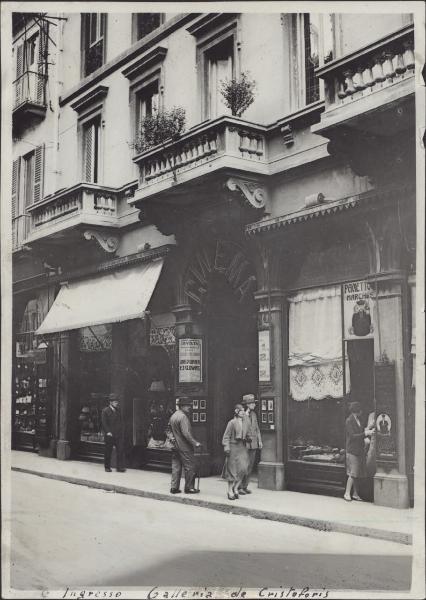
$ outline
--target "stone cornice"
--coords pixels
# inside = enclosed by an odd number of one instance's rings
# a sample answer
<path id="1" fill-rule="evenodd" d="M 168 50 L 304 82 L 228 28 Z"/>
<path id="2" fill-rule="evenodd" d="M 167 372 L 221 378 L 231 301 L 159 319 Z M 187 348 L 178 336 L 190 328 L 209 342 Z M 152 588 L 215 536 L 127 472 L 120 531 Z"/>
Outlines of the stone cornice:
<path id="1" fill-rule="evenodd" d="M 405 198 L 409 196 L 411 188 L 410 186 L 403 187 L 394 187 L 378 190 L 374 190 L 340 199 L 326 202 L 309 208 L 305 208 L 270 219 L 267 219 L 246 225 L 246 235 L 253 235 L 272 231 L 292 225 L 309 221 L 318 218 L 331 215 L 356 208 L 371 203 L 374 207 L 374 202 L 399 198 Z"/>
<path id="2" fill-rule="evenodd" d="M 108 92 L 108 87 L 103 85 L 99 85 L 95 87 L 88 93 L 71 104 L 71 108 L 78 113 L 80 113 L 94 104 L 99 101 L 103 100 L 106 96 Z"/>
<path id="3" fill-rule="evenodd" d="M 142 72 L 163 61 L 167 53 L 167 48 L 161 46 L 157 46 L 147 53 L 142 56 L 139 60 L 122 70 L 122 74 L 128 79 L 132 81 L 134 78 Z"/>

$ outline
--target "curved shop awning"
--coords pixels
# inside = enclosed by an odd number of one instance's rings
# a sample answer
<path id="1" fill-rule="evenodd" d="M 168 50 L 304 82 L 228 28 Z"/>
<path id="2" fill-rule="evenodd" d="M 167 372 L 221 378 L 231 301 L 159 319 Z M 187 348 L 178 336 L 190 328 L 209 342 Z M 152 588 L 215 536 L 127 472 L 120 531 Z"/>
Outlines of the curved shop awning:
<path id="1" fill-rule="evenodd" d="M 81 328 L 94 325 L 121 322 L 143 316 L 157 283 L 163 264 L 163 259 L 158 259 L 135 267 L 122 269 L 108 274 L 63 284 L 49 312 L 36 333 L 40 335 Z"/>

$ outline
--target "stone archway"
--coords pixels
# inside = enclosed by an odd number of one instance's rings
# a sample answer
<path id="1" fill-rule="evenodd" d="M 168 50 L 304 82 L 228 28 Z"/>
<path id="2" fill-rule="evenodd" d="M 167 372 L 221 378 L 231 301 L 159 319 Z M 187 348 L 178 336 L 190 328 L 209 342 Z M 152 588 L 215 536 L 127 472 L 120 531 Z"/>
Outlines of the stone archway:
<path id="1" fill-rule="evenodd" d="M 204 391 L 209 409 L 206 435 L 211 456 L 210 462 L 213 472 L 220 472 L 223 462 L 222 436 L 227 422 L 232 416 L 233 406 L 242 399 L 244 393 L 257 393 L 258 380 L 257 333 L 257 307 L 254 296 L 257 286 L 257 281 L 253 265 L 244 247 L 232 241 L 224 239 L 217 239 L 200 245 L 193 254 L 183 278 L 183 287 L 187 303 L 190 307 L 195 326 L 204 340 L 205 381 Z"/>

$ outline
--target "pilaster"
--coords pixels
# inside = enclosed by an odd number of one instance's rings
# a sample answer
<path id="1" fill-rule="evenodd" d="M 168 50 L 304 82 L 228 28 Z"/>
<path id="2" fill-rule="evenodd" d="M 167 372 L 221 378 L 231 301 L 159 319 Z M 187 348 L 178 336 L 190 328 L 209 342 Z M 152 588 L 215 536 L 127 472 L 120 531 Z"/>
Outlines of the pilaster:
<path id="1" fill-rule="evenodd" d="M 266 352 L 263 360 L 269 361 L 269 382 L 267 362 L 259 378 L 259 397 L 261 413 L 261 419 L 260 426 L 262 430 L 263 447 L 261 453 L 261 460 L 258 466 L 258 484 L 260 488 L 279 490 L 285 489 L 285 452 L 284 442 L 286 438 L 285 431 L 285 413 L 284 398 L 286 397 L 287 377 L 284 367 L 284 357 L 287 351 L 287 325 L 285 295 L 283 291 L 279 289 L 266 290 L 262 289 L 255 294 L 255 299 L 259 304 L 258 323 L 259 335 L 266 331 Z M 267 348 L 269 338 L 269 352 Z"/>

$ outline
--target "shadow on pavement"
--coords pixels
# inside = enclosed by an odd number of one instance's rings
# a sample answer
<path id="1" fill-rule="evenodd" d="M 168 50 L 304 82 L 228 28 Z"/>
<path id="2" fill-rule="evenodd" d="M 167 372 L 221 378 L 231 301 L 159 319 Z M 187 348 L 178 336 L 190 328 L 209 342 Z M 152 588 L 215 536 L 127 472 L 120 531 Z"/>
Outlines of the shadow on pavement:
<path id="1" fill-rule="evenodd" d="M 213 587 L 232 587 L 239 586 L 256 588 L 269 587 L 301 588 L 307 586 L 318 589 L 325 588 L 337 590 L 409 590 L 411 583 L 411 572 L 412 558 L 408 556 L 350 555 L 316 554 L 244 553 L 236 552 L 203 552 L 191 553 L 185 552 L 178 556 L 166 560 L 160 565 L 145 567 L 141 565 L 140 570 L 126 573 L 119 577 L 85 584 L 94 585 L 125 587 L 129 586 L 150 587 L 156 586 Z"/>

